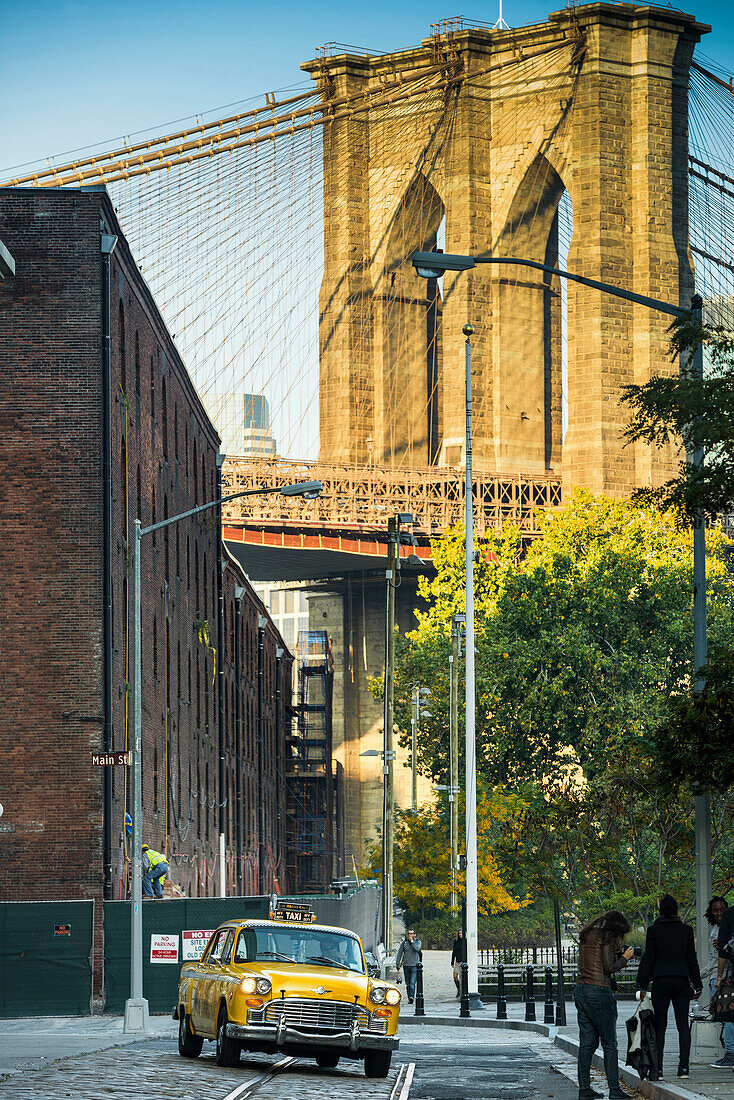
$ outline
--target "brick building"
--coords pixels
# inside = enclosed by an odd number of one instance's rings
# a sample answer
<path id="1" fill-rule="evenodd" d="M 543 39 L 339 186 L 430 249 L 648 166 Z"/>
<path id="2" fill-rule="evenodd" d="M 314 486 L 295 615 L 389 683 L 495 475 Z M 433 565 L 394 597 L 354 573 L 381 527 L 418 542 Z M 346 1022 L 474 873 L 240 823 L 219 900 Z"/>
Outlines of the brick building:
<path id="1" fill-rule="evenodd" d="M 0 740 L 0 897 L 13 900 L 125 897 L 128 848 L 123 816 L 130 805 L 129 768 L 92 766 L 94 752 L 129 748 L 132 607 L 127 574 L 133 518 L 148 525 L 218 497 L 218 439 L 129 249 L 105 190 L 0 189 L 0 237 L 16 261 L 15 275 L 0 281 L 0 355 L 5 383 L 0 412 L 0 488 L 4 536 L 0 549 L 4 615 L 0 677 L 3 728 Z M 292 658 L 241 569 L 223 550 L 215 510 L 145 537 L 142 542 L 143 837 L 151 846 L 167 851 L 175 880 L 188 895 L 214 895 L 221 886 L 220 833 L 224 833 L 226 892 L 269 890 L 284 866 L 284 751 Z"/>

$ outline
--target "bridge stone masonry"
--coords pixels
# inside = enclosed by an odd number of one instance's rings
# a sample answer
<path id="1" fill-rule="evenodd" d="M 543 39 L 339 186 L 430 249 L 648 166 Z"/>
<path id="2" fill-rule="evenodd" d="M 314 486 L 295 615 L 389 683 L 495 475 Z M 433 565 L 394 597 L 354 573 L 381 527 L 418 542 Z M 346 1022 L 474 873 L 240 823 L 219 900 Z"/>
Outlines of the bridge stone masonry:
<path id="1" fill-rule="evenodd" d="M 315 78 L 324 101 L 352 95 L 360 88 L 423 74 L 437 86 L 414 106 L 411 100 L 386 104 L 331 124 L 324 132 L 325 269 L 321 294 L 320 458 L 328 462 L 455 466 L 463 463 L 464 397 L 461 327 L 467 319 L 477 326 L 472 359 L 477 469 L 506 474 L 562 473 L 564 483 L 624 496 L 641 484 L 659 483 L 670 474 L 672 455 L 640 445 L 623 448 L 625 413 L 617 400 L 622 385 L 675 369 L 668 356 L 667 317 L 571 283 L 568 289 L 568 434 L 561 442 L 562 330 L 559 279 L 539 273 L 485 267 L 444 277 L 443 292 L 415 275 L 408 261 L 414 250 L 434 247 L 443 223 L 446 252 L 522 256 L 554 264 L 559 259 L 558 205 L 566 189 L 574 211 L 568 269 L 677 304 L 690 301 L 694 280 L 688 248 L 687 76 L 694 46 L 709 28 L 673 9 L 596 3 L 552 13 L 547 22 L 506 31 L 469 27 L 436 33 L 415 48 L 381 56 L 324 56 L 302 66 Z"/>
<path id="2" fill-rule="evenodd" d="M 530 258 L 675 304 L 689 302 L 694 289 L 688 234 L 688 76 L 694 45 L 709 28 L 670 8 L 596 3 L 552 13 L 544 23 L 504 31 L 450 20 L 413 49 L 383 55 L 327 50 L 306 65 L 332 118 L 324 130 L 324 272 L 320 297 L 320 458 L 302 469 L 289 462 L 227 462 L 224 475 L 229 492 L 257 483 L 317 478 L 325 482 L 322 501 L 309 503 L 273 497 L 255 513 L 247 501 L 233 502 L 225 519 L 225 536 L 251 576 L 309 585 L 311 628 L 329 630 L 335 657 L 333 745 L 345 769 L 346 846 L 359 854 L 381 818 L 382 787 L 379 763 L 360 754 L 382 746 L 382 706 L 369 692 L 368 679 L 383 672 L 385 531 L 390 513 L 413 512 L 419 544 L 397 599 L 399 629 L 410 630 L 417 601 L 416 575 L 430 558 L 430 539 L 462 519 L 465 409 L 463 323 L 474 323 L 472 380 L 474 401 L 475 521 L 478 536 L 512 521 L 530 538 L 537 536 L 536 507 L 556 506 L 575 484 L 618 497 L 670 477 L 676 456 L 640 444 L 624 447 L 626 412 L 618 400 L 622 385 L 677 369 L 668 356 L 668 317 L 570 282 L 564 319 L 559 277 L 523 269 L 487 265 L 427 282 L 415 274 L 409 259 L 417 249 Z M 397 805 L 409 805 L 408 753 L 398 750 Z M 563 358 L 567 367 L 568 431 L 562 438 Z M 563 201 L 573 223 L 569 242 L 559 208 Z M 366 109 L 340 113 L 340 104 L 360 102 Z M 399 93 L 422 85 L 421 95 Z"/>

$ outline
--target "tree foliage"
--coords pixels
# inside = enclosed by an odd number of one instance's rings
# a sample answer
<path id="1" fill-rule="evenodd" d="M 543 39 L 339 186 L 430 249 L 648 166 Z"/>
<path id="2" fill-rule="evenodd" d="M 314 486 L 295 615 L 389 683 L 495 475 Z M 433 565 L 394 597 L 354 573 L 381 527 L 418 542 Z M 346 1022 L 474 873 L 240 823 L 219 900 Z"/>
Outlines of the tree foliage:
<path id="1" fill-rule="evenodd" d="M 698 756 L 691 748 L 691 730 L 697 719 L 687 702 L 693 673 L 692 630 L 692 536 L 667 515 L 645 505 L 599 498 L 578 490 L 561 510 L 541 516 L 542 536 L 523 555 L 518 533 L 508 530 L 488 540 L 476 569 L 477 762 L 485 789 L 513 791 L 514 811 L 493 833 L 494 857 L 516 896 L 561 895 L 577 915 L 618 903 L 643 922 L 665 888 L 689 898 L 693 847 L 690 788 Z M 416 684 L 431 685 L 430 717 L 419 726 L 419 767 L 436 782 L 448 782 L 448 662 L 451 615 L 463 610 L 463 532 L 457 529 L 435 545 L 436 577 L 422 580 L 422 593 L 429 606 L 401 648 L 396 683 L 396 716 L 408 744 L 410 690 Z M 726 566 L 727 543 L 719 531 L 708 537 L 709 643 L 713 661 L 727 651 L 734 621 L 734 588 Z M 730 772 L 708 759 L 709 780 L 725 790 Z M 722 793 L 722 831 L 731 826 L 731 799 Z M 716 745 L 724 749 L 729 726 L 722 722 L 716 730 Z M 711 687 L 721 702 L 731 682 L 723 678 Z"/>
<path id="2" fill-rule="evenodd" d="M 445 809 L 436 804 L 420 808 L 417 812 L 396 810 L 393 865 L 394 893 L 406 908 L 423 916 L 428 912 L 449 911 L 451 887 L 449 822 Z M 478 911 L 485 914 L 518 910 L 524 903 L 511 896 L 504 883 L 494 852 L 494 841 L 499 824 L 510 821 L 514 813 L 514 800 L 498 791 L 485 792 L 478 798 L 477 821 Z M 367 873 L 381 879 L 382 839 L 378 836 L 369 843 Z M 458 874 L 459 891 L 464 892 L 465 872 Z"/>
<path id="3" fill-rule="evenodd" d="M 734 332 L 717 325 L 701 325 L 689 319 L 680 319 L 671 324 L 671 358 L 681 360 L 681 370 L 677 376 L 658 376 L 641 385 L 625 386 L 622 396 L 633 414 L 626 434 L 629 441 L 642 440 L 658 448 L 672 443 L 678 450 L 680 459 L 677 475 L 658 488 L 649 487 L 638 493 L 638 498 L 692 516 L 702 513 L 714 516 L 734 511 Z M 696 377 L 691 367 L 694 350 L 701 342 L 706 350 L 710 366 L 703 378 Z M 683 451 L 684 446 L 694 453 L 698 448 L 706 455 L 703 464 L 687 463 Z"/>

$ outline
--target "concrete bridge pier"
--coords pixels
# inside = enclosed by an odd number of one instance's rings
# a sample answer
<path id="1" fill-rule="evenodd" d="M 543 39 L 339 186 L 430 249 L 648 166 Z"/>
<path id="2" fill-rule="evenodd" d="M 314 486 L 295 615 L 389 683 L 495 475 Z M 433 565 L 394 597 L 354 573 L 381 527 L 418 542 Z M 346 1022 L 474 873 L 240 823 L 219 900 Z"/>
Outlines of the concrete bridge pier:
<path id="1" fill-rule="evenodd" d="M 383 702 L 370 691 L 370 681 L 384 675 L 386 597 L 385 575 L 371 572 L 340 578 L 326 587 L 316 586 L 308 592 L 310 629 L 327 631 L 331 639 L 334 659 L 333 718 L 333 757 L 343 765 L 345 774 L 345 816 L 346 872 L 353 872 L 352 854 L 360 875 L 365 864 L 368 841 L 377 838 L 376 827 L 381 827 L 383 811 L 382 758 L 361 756 L 368 749 L 383 750 Z M 402 571 L 402 583 L 396 593 L 396 625 L 402 635 L 416 627 L 415 609 L 419 602 L 416 574 Z M 403 810 L 411 807 L 410 749 L 400 747 L 397 732 L 395 738 L 395 805 Z M 418 777 L 418 805 L 431 799 L 431 786 L 427 779 Z"/>

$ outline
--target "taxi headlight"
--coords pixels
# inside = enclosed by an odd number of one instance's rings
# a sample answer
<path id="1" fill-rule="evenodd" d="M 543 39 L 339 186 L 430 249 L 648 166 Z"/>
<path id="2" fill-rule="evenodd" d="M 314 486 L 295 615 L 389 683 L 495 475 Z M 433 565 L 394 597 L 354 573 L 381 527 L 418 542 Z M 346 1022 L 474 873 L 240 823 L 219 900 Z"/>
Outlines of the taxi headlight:
<path id="1" fill-rule="evenodd" d="M 391 1005 L 395 1005 L 399 1003 L 401 998 L 400 990 L 390 988 L 386 992 L 385 999 L 387 1003 Z"/>
<path id="2" fill-rule="evenodd" d="M 256 989 L 258 994 L 263 995 L 269 994 L 271 990 L 271 983 L 269 979 L 264 977 L 259 977 L 256 982 Z"/>
<path id="3" fill-rule="evenodd" d="M 245 993 L 255 993 L 257 990 L 257 984 L 256 979 L 250 977 L 242 979 L 240 983 L 240 989 Z"/>
<path id="4" fill-rule="evenodd" d="M 386 991 L 385 987 L 379 986 L 375 986 L 370 990 L 369 999 L 376 1004 L 381 1004 L 385 1002 L 386 996 Z"/>

